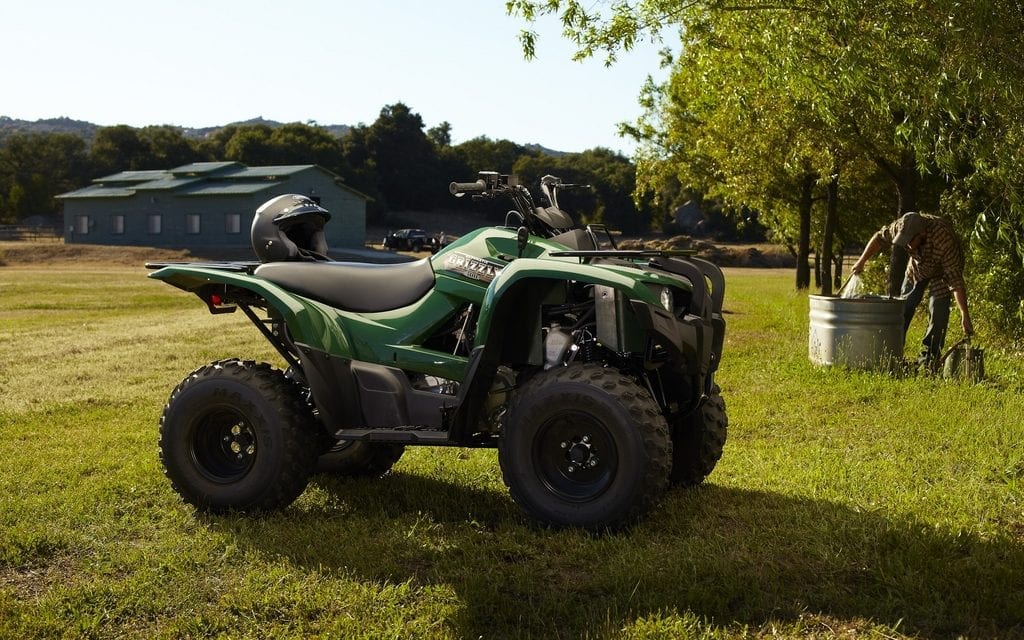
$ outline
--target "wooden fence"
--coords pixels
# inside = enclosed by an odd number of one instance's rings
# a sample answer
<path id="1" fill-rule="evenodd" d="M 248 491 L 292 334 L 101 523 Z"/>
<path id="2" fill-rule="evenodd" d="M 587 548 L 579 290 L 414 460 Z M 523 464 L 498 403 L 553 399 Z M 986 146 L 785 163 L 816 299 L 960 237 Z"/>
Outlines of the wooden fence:
<path id="1" fill-rule="evenodd" d="M 0 241 L 17 241 L 21 240 L 44 241 L 51 241 L 55 242 L 60 241 L 63 237 L 61 226 L 25 225 L 0 225 Z"/>

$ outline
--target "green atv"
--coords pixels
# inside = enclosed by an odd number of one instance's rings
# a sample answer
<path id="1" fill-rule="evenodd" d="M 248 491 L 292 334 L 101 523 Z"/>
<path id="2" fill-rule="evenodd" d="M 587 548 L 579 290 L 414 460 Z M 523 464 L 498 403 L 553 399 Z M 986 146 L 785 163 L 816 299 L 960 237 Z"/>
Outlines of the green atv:
<path id="1" fill-rule="evenodd" d="M 681 252 L 616 249 L 611 233 L 598 224 L 579 229 L 558 205 L 558 192 L 572 187 L 549 175 L 541 181 L 542 206 L 537 206 L 529 190 L 506 175 L 483 171 L 476 182 L 450 184 L 452 195 L 511 199 L 504 225 L 470 232 L 429 258 L 394 265 L 329 261 L 323 231 L 330 214 L 305 196 L 281 195 L 258 208 L 251 228 L 257 262 L 151 264 L 151 277 L 197 295 L 213 314 L 240 310 L 275 348 L 288 367 L 226 358 L 192 371 L 172 392 L 160 421 L 160 456 L 172 485 L 185 501 L 208 512 L 284 509 L 302 493 L 314 471 L 366 477 L 386 474 L 410 445 L 496 448 L 504 481 L 521 509 L 544 525 L 582 527 L 594 531 L 624 527 L 650 508 L 671 484 L 697 485 L 713 470 L 722 453 L 727 427 L 726 407 L 714 379 L 722 354 L 724 277 L 717 265 Z"/>

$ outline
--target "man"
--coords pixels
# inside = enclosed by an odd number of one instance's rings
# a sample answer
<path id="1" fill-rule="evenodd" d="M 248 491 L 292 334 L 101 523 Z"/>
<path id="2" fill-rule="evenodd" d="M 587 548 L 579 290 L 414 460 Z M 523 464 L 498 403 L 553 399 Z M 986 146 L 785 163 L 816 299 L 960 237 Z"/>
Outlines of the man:
<path id="1" fill-rule="evenodd" d="M 953 296 L 961 315 L 963 330 L 966 336 L 972 335 L 973 329 L 968 308 L 966 291 L 963 278 L 964 256 L 959 239 L 948 220 L 938 216 L 909 212 L 893 223 L 884 227 L 874 234 L 852 269 L 853 274 L 861 273 L 867 261 L 884 249 L 898 246 L 905 247 L 911 257 L 905 280 L 914 287 L 905 298 L 904 315 L 904 332 L 908 329 L 917 306 L 923 298 L 926 290 L 930 289 L 929 304 L 929 322 L 923 341 L 923 347 L 918 362 L 933 369 L 938 365 L 945 339 Z"/>

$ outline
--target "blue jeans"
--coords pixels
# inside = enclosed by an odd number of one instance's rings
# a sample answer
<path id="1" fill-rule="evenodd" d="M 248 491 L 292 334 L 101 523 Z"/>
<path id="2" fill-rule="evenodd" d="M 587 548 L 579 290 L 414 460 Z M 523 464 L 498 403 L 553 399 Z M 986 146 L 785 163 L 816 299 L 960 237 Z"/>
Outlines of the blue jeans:
<path id="1" fill-rule="evenodd" d="M 930 367 L 935 367 L 941 357 L 949 321 L 951 306 L 951 294 L 938 297 L 933 295 L 929 296 L 929 320 L 925 335 L 922 341 L 923 348 L 918 358 L 918 362 Z M 908 329 L 916 309 L 927 291 L 930 279 L 926 279 L 916 283 L 905 299 L 904 308 L 904 335 Z"/>

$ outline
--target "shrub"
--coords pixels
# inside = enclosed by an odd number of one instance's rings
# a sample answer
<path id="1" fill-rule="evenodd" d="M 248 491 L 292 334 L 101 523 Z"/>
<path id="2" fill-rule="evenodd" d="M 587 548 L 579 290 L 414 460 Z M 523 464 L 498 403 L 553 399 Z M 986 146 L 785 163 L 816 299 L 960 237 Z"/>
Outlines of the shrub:
<path id="1" fill-rule="evenodd" d="M 996 242 L 989 243 L 975 242 L 968 253 L 966 275 L 968 282 L 968 299 L 975 325 L 987 334 L 989 338 L 996 341 L 1017 344 L 1024 342 L 1024 278 L 1020 277 L 1024 264 L 1024 260 L 1012 247 Z"/>

